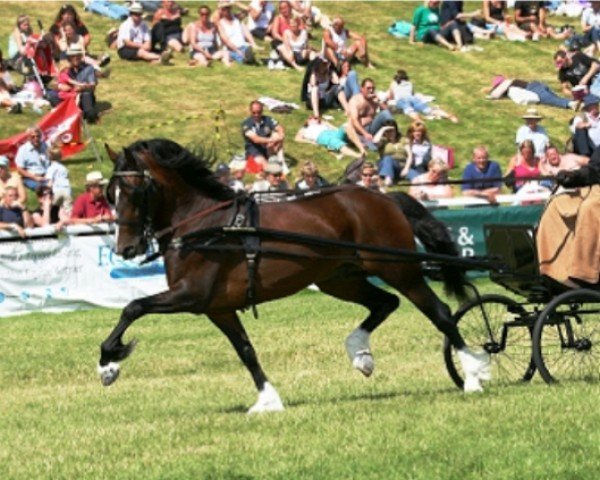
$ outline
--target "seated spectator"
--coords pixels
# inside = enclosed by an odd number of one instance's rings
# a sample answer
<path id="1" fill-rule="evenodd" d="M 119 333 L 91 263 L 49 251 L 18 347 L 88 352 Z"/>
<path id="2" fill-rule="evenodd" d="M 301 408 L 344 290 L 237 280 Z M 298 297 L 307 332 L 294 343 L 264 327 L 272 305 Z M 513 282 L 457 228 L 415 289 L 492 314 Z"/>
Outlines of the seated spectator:
<path id="1" fill-rule="evenodd" d="M 296 17 L 291 20 L 290 27 L 284 32 L 283 39 L 283 44 L 280 50 L 280 55 L 283 57 L 284 61 L 297 70 L 303 71 L 302 66 L 306 65 L 309 61 L 314 59 L 317 54 L 310 46 L 308 42 L 308 34 L 300 17 Z"/>
<path id="2" fill-rule="evenodd" d="M 226 163 L 222 162 L 216 166 L 214 174 L 218 181 L 224 185 L 229 186 L 231 178 L 230 177 L 230 168 Z"/>
<path id="3" fill-rule="evenodd" d="M 390 186 L 397 181 L 407 177 L 412 161 L 412 151 L 408 138 L 403 138 L 395 123 L 385 126 L 382 130 L 388 129 L 383 134 L 378 146 L 379 154 L 378 168 L 379 174 L 382 178 L 385 186 Z"/>
<path id="4" fill-rule="evenodd" d="M 9 66 L 15 70 L 21 72 L 23 71 L 23 63 L 26 58 L 27 47 L 29 41 L 33 40 L 33 30 L 31 26 L 30 20 L 27 15 L 22 14 L 17 17 L 16 23 L 16 27 L 9 36 L 8 49 L 7 53 Z"/>
<path id="5" fill-rule="evenodd" d="M 259 40 L 269 41 L 271 39 L 270 34 L 271 26 L 275 13 L 275 7 L 272 1 L 262 0 L 252 0 L 248 6 L 248 28 L 253 37 Z"/>
<path id="6" fill-rule="evenodd" d="M 267 163 L 267 158 L 275 154 L 283 166 L 284 162 L 283 145 L 285 136 L 285 132 L 282 126 L 273 117 L 263 115 L 263 104 L 256 100 L 250 103 L 250 116 L 241 123 L 242 133 L 245 143 L 245 153 L 247 161 L 251 160 L 260 167 L 264 168 Z"/>
<path id="7" fill-rule="evenodd" d="M 599 106 L 600 98 L 592 94 L 587 94 L 583 101 L 583 112 L 578 113 L 574 118 L 571 124 L 571 130 L 573 134 L 573 145 L 574 153 L 590 157 L 595 149 L 600 146 L 600 113 Z"/>
<path id="8" fill-rule="evenodd" d="M 481 15 L 481 10 L 476 10 L 469 13 L 463 11 L 463 1 L 443 0 L 441 5 L 440 14 L 440 22 L 442 30 L 450 30 L 455 44 L 458 49 L 462 51 L 469 51 L 471 47 L 469 45 L 474 43 L 474 38 L 473 27 L 467 26 L 467 20 Z M 482 36 L 488 31 L 477 28 L 478 31 Z M 486 36 L 489 38 L 489 31 Z"/>
<path id="9" fill-rule="evenodd" d="M 291 50 L 286 46 L 284 36 L 286 32 L 290 29 L 293 20 L 290 2 L 286 0 L 279 1 L 278 13 L 274 18 L 271 26 L 270 33 L 272 38 L 271 47 L 277 53 L 278 57 L 282 59 L 295 68 L 300 70 L 299 66 L 293 62 L 293 55 Z"/>
<path id="10" fill-rule="evenodd" d="M 32 220 L 34 227 L 43 227 L 51 225 L 55 225 L 56 229 L 60 230 L 64 224 L 68 223 L 69 217 L 68 213 L 60 206 L 54 203 L 54 196 L 51 188 L 47 186 L 41 186 L 36 189 L 36 194 L 38 202 L 38 208 L 31 213 Z"/>
<path id="11" fill-rule="evenodd" d="M 358 137 L 372 150 L 376 150 L 373 140 L 374 136 L 385 123 L 393 121 L 393 117 L 384 105 L 380 103 L 375 90 L 375 82 L 370 78 L 365 78 L 361 84 L 361 93 L 352 97 L 348 104 L 348 115 L 350 120 L 347 125 L 347 133 L 351 139 L 353 134 Z"/>
<path id="12" fill-rule="evenodd" d="M 35 191 L 37 187 L 46 183 L 45 174 L 50 163 L 48 156 L 48 148 L 46 144 L 42 139 L 42 133 L 38 126 L 27 128 L 26 132 L 28 140 L 19 147 L 15 160 L 17 171 L 23 179 L 24 185 L 31 190 Z"/>
<path id="13" fill-rule="evenodd" d="M 288 184 L 283 178 L 283 167 L 276 157 L 271 157 L 264 169 L 265 178 L 255 181 L 251 188 L 251 192 L 256 193 L 266 192 L 275 193 L 281 193 L 288 190 Z M 277 198 L 275 197 L 260 197 L 264 200 Z"/>
<path id="14" fill-rule="evenodd" d="M 234 191 L 238 192 L 245 191 L 245 186 L 243 181 L 246 171 L 246 161 L 243 155 L 234 155 L 229 164 L 231 175 L 231 179 L 230 186 Z"/>
<path id="15" fill-rule="evenodd" d="M 91 171 L 86 175 L 85 192 L 80 195 L 75 199 L 69 221 L 69 224 L 92 224 L 115 221 L 109 204 L 104 195 L 103 188 L 108 182 L 99 171 Z"/>
<path id="16" fill-rule="evenodd" d="M 129 7 L 130 17 L 119 26 L 117 41 L 117 48 L 119 57 L 124 60 L 134 61 L 141 60 L 156 64 L 161 63 L 167 65 L 173 53 L 169 50 L 166 50 L 160 54 L 152 52 L 151 36 L 149 27 L 142 19 L 142 6 L 137 2 L 133 2 Z"/>
<path id="17" fill-rule="evenodd" d="M 429 162 L 427 172 L 416 177 L 411 180 L 411 185 L 409 189 L 409 194 L 415 198 L 422 201 L 446 198 L 451 198 L 453 194 L 451 186 L 444 183 L 447 179 L 446 175 L 448 168 L 447 164 L 442 160 L 435 158 Z"/>
<path id="18" fill-rule="evenodd" d="M 581 16 L 581 25 L 585 43 L 593 46 L 593 51 L 600 51 L 600 1 L 591 1 L 590 6 L 584 9 Z"/>
<path id="19" fill-rule="evenodd" d="M 91 40 L 91 36 L 88 29 L 73 6 L 69 4 L 63 4 L 60 8 L 50 29 L 50 33 L 52 34 L 58 52 L 67 50 L 61 48 L 60 41 L 63 39 L 65 34 L 64 29 L 65 25 L 68 23 L 74 26 L 74 32 L 76 36 L 81 37 L 82 47 L 84 50 L 88 50 Z M 58 56 L 54 58 L 58 60 Z"/>
<path id="20" fill-rule="evenodd" d="M 558 72 L 558 79 L 562 86 L 563 94 L 574 97 L 574 89 L 583 86 L 587 87 L 587 91 L 597 96 L 600 96 L 600 67 L 600 63 L 595 59 L 581 52 L 567 52 L 563 50 L 559 50 L 554 55 L 554 60 L 555 66 Z"/>
<path id="21" fill-rule="evenodd" d="M 308 27 L 319 26 L 324 29 L 328 28 L 331 24 L 330 20 L 326 15 L 322 13 L 320 9 L 312 4 L 313 2 L 309 0 L 305 1 L 293 0 L 290 3 L 295 14 L 300 16 Z"/>
<path id="22" fill-rule="evenodd" d="M 537 179 L 540 175 L 539 165 L 540 161 L 539 157 L 535 155 L 534 144 L 532 140 L 527 139 L 522 142 L 519 147 L 519 153 L 512 157 L 507 168 L 507 175 L 515 178 L 513 190 L 517 192 L 527 183 L 529 178 Z"/>
<path id="23" fill-rule="evenodd" d="M 14 114 L 18 114 L 22 113 L 22 107 L 21 103 L 14 99 L 12 97 L 10 88 L 2 78 L 0 78 L 0 106 L 6 109 L 8 113 Z"/>
<path id="24" fill-rule="evenodd" d="M 566 30 L 560 33 L 546 23 L 547 12 L 544 1 L 519 1 L 515 2 L 514 8 L 515 16 L 515 22 L 519 28 L 527 32 L 531 32 L 533 40 L 549 37 L 556 40 L 563 40 L 569 37 L 573 34 L 573 30 Z"/>
<path id="25" fill-rule="evenodd" d="M 300 172 L 300 178 L 295 185 L 295 189 L 303 191 L 308 190 L 316 190 L 328 186 L 329 184 L 323 177 L 319 175 L 319 171 L 317 165 L 309 160 L 304 162 Z"/>
<path id="26" fill-rule="evenodd" d="M 360 179 L 356 184 L 356 185 L 369 189 L 377 191 L 381 193 L 385 193 L 385 189 L 380 185 L 379 179 L 379 175 L 373 163 L 371 162 L 364 162 L 364 163 L 361 169 L 361 175 Z"/>
<path id="27" fill-rule="evenodd" d="M 462 177 L 463 182 L 461 187 L 462 191 L 462 195 L 482 198 L 491 203 L 496 203 L 496 197 L 500 192 L 503 184 L 501 168 L 497 162 L 489 160 L 489 154 L 487 148 L 483 145 L 479 145 L 473 151 L 472 162 L 465 167 Z"/>
<path id="28" fill-rule="evenodd" d="M 75 48 L 84 52 L 83 62 L 90 65 L 99 73 L 99 76 L 108 76 L 109 70 L 102 71 L 102 67 L 106 66 L 110 61 L 110 55 L 104 55 L 101 60 L 97 60 L 88 55 L 84 40 L 85 37 L 77 33 L 75 22 L 70 21 L 66 21 L 62 24 L 61 31 L 61 35 L 57 43 L 59 51 L 59 58 L 63 60 L 68 58 L 68 50 Z"/>
<path id="29" fill-rule="evenodd" d="M 228 49 L 218 47 L 219 40 L 216 26 L 210 22 L 210 10 L 208 6 L 203 5 L 198 9 L 199 19 L 190 25 L 189 35 L 190 65 L 209 66 L 213 60 L 221 60 L 226 67 L 231 66 L 231 61 Z"/>
<path id="30" fill-rule="evenodd" d="M 13 231 L 19 234 L 24 239 L 26 236 L 24 229 L 32 226 L 31 218 L 28 211 L 24 209 L 22 204 L 17 201 L 18 196 L 17 189 L 11 186 L 5 188 L 4 193 L 0 202 L 0 229 Z"/>
<path id="31" fill-rule="evenodd" d="M 96 104 L 95 91 L 97 82 L 96 77 L 96 72 L 92 66 L 83 62 L 84 52 L 79 46 L 75 45 L 70 47 L 67 53 L 70 65 L 67 74 L 66 84 L 71 87 L 71 92 L 75 92 L 78 97 L 78 104 L 83 113 L 84 119 L 90 123 L 94 123 L 98 121 L 98 114 L 96 110 Z"/>
<path id="32" fill-rule="evenodd" d="M 586 165 L 589 161 L 589 157 L 568 153 L 561 155 L 559 152 L 557 147 L 551 144 L 547 149 L 544 157 L 540 161 L 539 168 L 541 176 L 546 176 L 555 177 L 559 171 L 571 171 L 576 170 Z M 553 180 L 543 180 L 540 183 L 547 188 L 552 189 L 554 185 Z"/>
<path id="33" fill-rule="evenodd" d="M 340 85 L 344 88 L 344 92 L 346 96 L 346 100 L 350 100 L 354 95 L 360 94 L 360 85 L 358 75 L 356 71 L 352 68 L 351 63 L 347 60 L 343 60 L 341 64 L 339 76 L 339 81 Z"/>
<path id="34" fill-rule="evenodd" d="M 220 18 L 217 24 L 218 31 L 222 42 L 229 52 L 232 59 L 237 63 L 254 64 L 255 62 L 254 51 L 257 47 L 255 42 L 247 27 L 240 22 L 237 18 L 233 16 L 230 2 L 219 2 L 219 12 Z"/>
<path id="35" fill-rule="evenodd" d="M 428 168 L 428 164 L 431 158 L 432 145 L 429 138 L 426 126 L 423 122 L 413 122 L 407 130 L 406 136 L 408 140 L 411 154 L 408 158 L 408 170 L 405 175 L 407 179 L 412 181 L 414 178 L 427 172 Z"/>
<path id="36" fill-rule="evenodd" d="M 413 14 L 411 29 L 409 35 L 409 44 L 413 45 L 417 42 L 421 42 L 440 45 L 452 51 L 459 48 L 454 44 L 453 31 L 450 27 L 441 31 L 440 18 L 440 0 L 428 0 L 425 4 L 416 8 Z"/>
<path id="37" fill-rule="evenodd" d="M 396 73 L 391 83 L 387 93 L 388 103 L 391 103 L 396 109 L 400 110 L 414 121 L 420 121 L 421 119 L 419 114 L 423 114 L 429 118 L 445 118 L 449 119 L 454 123 L 458 123 L 458 118 L 454 115 L 447 112 L 439 108 L 433 108 L 415 95 L 414 88 L 405 70 L 399 69 Z"/>
<path id="38" fill-rule="evenodd" d="M 311 143 L 326 147 L 330 151 L 335 152 L 339 151 L 341 156 L 345 155 L 356 158 L 362 157 L 365 153 L 363 145 L 358 137 L 351 139 L 347 134 L 347 129 L 345 124 L 340 127 L 336 127 L 330 123 L 312 115 L 311 115 L 299 130 L 295 137 L 295 141 L 303 143 Z M 357 153 L 346 145 L 351 141 L 360 150 Z"/>
<path id="39" fill-rule="evenodd" d="M 345 29 L 345 22 L 341 16 L 336 16 L 333 19 L 330 27 L 324 30 L 323 35 L 323 53 L 326 58 L 330 60 L 335 67 L 339 69 L 341 61 L 346 60 L 351 61 L 355 57 L 364 65 L 369 68 L 374 68 L 369 58 L 367 41 L 364 36 L 349 30 Z"/>
<path id="40" fill-rule="evenodd" d="M 485 89 L 488 99 L 493 100 L 498 100 L 508 95 L 510 89 L 514 87 L 523 89 L 536 94 L 539 99 L 539 103 L 545 105 L 568 109 L 577 110 L 579 106 L 579 102 L 573 99 L 561 97 L 551 90 L 548 85 L 539 81 L 528 81 L 520 79 L 508 79 L 502 75 L 494 76 L 491 89 Z"/>
<path id="41" fill-rule="evenodd" d="M 529 108 L 522 117 L 525 121 L 525 125 L 523 125 L 517 130 L 515 142 L 517 146 L 521 146 L 524 140 L 532 140 L 534 147 L 534 152 L 536 156 L 541 157 L 545 154 L 545 150 L 550 143 L 549 137 L 545 129 L 538 124 L 544 117 L 534 108 Z"/>
<path id="42" fill-rule="evenodd" d="M 510 22 L 510 18 L 508 14 L 507 2 L 504 0 L 483 0 L 483 16 L 486 28 L 487 28 L 499 35 L 504 35 L 507 40 L 514 41 L 524 41 L 531 38 L 532 34 L 533 33 L 522 30 L 516 25 Z"/>
<path id="43" fill-rule="evenodd" d="M 151 34 L 151 43 L 155 50 L 163 52 L 169 49 L 179 53 L 183 50 L 182 37 L 183 30 L 181 20 L 181 9 L 173 0 L 163 0 L 160 8 L 156 10 L 153 16 Z"/>
<path id="44" fill-rule="evenodd" d="M 25 205 L 27 201 L 27 194 L 21 177 L 18 173 L 10 171 L 9 164 L 9 160 L 5 155 L 0 155 L 0 199 L 4 194 L 4 192 L 7 187 L 14 187 L 17 192 L 17 200 L 21 205 Z"/>
<path id="45" fill-rule="evenodd" d="M 322 109 L 341 107 L 347 112 L 349 108 L 344 89 L 339 82 L 339 77 L 328 60 L 322 57 L 317 57 L 314 62 L 312 67 L 312 71 L 309 76 L 307 85 L 308 93 L 307 106 L 312 107 L 314 117 L 319 117 Z"/>
<path id="46" fill-rule="evenodd" d="M 45 174 L 47 181 L 46 186 L 52 189 L 54 203 L 58 206 L 62 206 L 65 211 L 70 214 L 72 206 L 72 195 L 71 186 L 69 178 L 69 172 L 62 162 L 62 153 L 60 144 L 55 144 L 48 151 L 50 164 Z"/>

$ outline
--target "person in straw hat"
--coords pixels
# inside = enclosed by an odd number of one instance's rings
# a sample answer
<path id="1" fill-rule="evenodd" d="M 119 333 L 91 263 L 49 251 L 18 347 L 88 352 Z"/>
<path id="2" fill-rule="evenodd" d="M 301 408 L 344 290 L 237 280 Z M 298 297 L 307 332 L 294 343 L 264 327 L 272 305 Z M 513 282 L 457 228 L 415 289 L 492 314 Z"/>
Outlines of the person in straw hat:
<path id="1" fill-rule="evenodd" d="M 95 106 L 96 106 L 95 90 L 97 82 L 96 77 L 96 72 L 92 66 L 84 62 L 84 56 L 85 52 L 81 45 L 75 44 L 66 49 L 70 67 L 67 72 L 69 78 L 68 82 L 72 88 L 79 96 L 78 104 L 83 112 L 85 120 L 91 123 L 97 122 L 98 116 Z"/>
<path id="2" fill-rule="evenodd" d="M 104 195 L 103 188 L 108 182 L 100 171 L 91 171 L 86 176 L 86 191 L 76 198 L 72 210 L 70 224 L 91 224 L 114 221 L 114 217 L 109 204 Z"/>
<path id="3" fill-rule="evenodd" d="M 525 124 L 520 127 L 517 132 L 515 142 L 517 146 L 520 146 L 524 140 L 530 140 L 533 142 L 535 149 L 535 155 L 539 157 L 543 157 L 547 147 L 550 143 L 549 137 L 545 129 L 538 124 L 544 117 L 540 114 L 536 108 L 532 107 L 527 109 L 526 113 L 521 117 L 525 120 Z"/>

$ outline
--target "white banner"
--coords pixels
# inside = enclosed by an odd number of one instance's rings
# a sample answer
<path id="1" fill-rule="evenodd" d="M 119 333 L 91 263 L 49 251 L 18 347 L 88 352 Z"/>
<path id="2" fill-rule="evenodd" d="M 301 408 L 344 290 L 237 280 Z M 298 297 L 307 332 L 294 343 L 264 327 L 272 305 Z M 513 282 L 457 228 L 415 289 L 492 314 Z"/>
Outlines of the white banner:
<path id="1" fill-rule="evenodd" d="M 0 317 L 36 311 L 54 312 L 99 307 L 123 307 L 133 299 L 160 292 L 167 289 L 162 259 L 143 265 L 139 265 L 140 259 L 126 261 L 113 254 L 114 236 L 106 232 L 89 235 L 66 235 L 45 237 L 22 240 L 1 238 L 0 243 Z"/>

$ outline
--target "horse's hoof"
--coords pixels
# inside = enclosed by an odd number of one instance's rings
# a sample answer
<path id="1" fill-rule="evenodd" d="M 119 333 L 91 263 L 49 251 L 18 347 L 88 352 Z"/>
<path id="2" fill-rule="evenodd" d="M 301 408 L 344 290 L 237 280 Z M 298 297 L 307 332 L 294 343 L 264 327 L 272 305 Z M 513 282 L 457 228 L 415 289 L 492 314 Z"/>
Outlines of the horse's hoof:
<path id="1" fill-rule="evenodd" d="M 120 367 L 118 363 L 110 362 L 104 366 L 98 365 L 97 370 L 100 377 L 101 381 L 104 386 L 108 386 L 115 382 L 119 376 L 120 372 Z"/>
<path id="2" fill-rule="evenodd" d="M 373 356 L 369 350 L 364 350 L 362 351 L 358 351 L 352 362 L 353 367 L 360 371 L 364 376 L 369 377 L 373 373 L 375 366 Z"/>
<path id="3" fill-rule="evenodd" d="M 270 383 L 266 382 L 259 394 L 257 402 L 247 411 L 249 415 L 253 414 L 284 411 L 284 406 L 277 392 Z"/>

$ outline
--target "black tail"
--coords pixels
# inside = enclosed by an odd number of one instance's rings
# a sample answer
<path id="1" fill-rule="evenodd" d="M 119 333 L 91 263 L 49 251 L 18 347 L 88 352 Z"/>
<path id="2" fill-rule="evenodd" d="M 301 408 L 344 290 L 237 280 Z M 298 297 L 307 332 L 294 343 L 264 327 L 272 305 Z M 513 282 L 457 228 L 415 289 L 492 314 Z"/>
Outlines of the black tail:
<path id="1" fill-rule="evenodd" d="M 408 220 L 416 237 L 420 240 L 427 252 L 458 256 L 458 251 L 445 225 L 434 217 L 422 204 L 408 194 L 401 192 L 393 192 L 388 194 L 400 207 Z M 439 266 L 446 294 L 456 296 L 458 300 L 463 300 L 467 297 L 465 289 L 466 279 L 464 268 L 454 265 L 443 264 Z"/>

